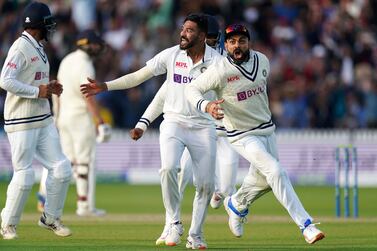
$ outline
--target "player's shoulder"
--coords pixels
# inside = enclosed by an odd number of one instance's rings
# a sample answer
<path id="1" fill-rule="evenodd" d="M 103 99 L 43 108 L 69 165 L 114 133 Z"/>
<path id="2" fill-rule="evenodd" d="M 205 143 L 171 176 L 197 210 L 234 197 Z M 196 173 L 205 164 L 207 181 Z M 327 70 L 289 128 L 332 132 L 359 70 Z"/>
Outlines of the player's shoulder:
<path id="1" fill-rule="evenodd" d="M 254 53 L 258 56 L 259 60 L 263 63 L 269 63 L 269 60 L 267 56 L 263 53 L 259 51 L 253 50 L 253 54 Z"/>
<path id="2" fill-rule="evenodd" d="M 178 53 L 179 53 L 180 49 L 179 45 L 177 45 L 167 48 L 160 52 L 160 54 L 168 55 L 172 55 Z"/>

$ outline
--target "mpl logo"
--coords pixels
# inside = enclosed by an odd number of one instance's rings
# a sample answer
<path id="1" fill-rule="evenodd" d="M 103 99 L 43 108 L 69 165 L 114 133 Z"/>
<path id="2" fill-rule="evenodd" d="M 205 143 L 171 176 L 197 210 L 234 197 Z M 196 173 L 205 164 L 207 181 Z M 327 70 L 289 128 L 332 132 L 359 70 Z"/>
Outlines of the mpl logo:
<path id="1" fill-rule="evenodd" d="M 235 81 L 240 80 L 240 77 L 236 75 L 237 76 L 232 76 L 227 78 L 227 82 L 229 82 L 227 83 Z"/>
<path id="2" fill-rule="evenodd" d="M 258 95 L 266 91 L 264 86 L 259 86 L 259 87 L 245 91 L 244 91 L 237 93 L 237 99 L 238 101 L 242 101 L 247 99 L 253 96 Z"/>
<path id="3" fill-rule="evenodd" d="M 38 58 L 40 57 L 36 56 L 31 58 L 31 62 L 36 62 L 40 59 Z"/>
<path id="4" fill-rule="evenodd" d="M 177 83 L 191 83 L 191 82 L 193 78 L 191 77 L 183 76 L 179 74 L 174 74 L 173 77 L 174 82 Z"/>
<path id="5" fill-rule="evenodd" d="M 179 62 L 177 61 L 175 65 L 177 67 L 183 68 L 187 68 L 188 67 L 186 62 Z"/>
<path id="6" fill-rule="evenodd" d="M 36 72 L 35 75 L 35 80 L 39 80 L 47 78 L 47 79 L 49 78 L 49 74 L 46 72 Z"/>
<path id="7" fill-rule="evenodd" d="M 10 62 L 8 62 L 7 65 L 7 67 L 14 69 L 17 69 L 17 64 Z"/>

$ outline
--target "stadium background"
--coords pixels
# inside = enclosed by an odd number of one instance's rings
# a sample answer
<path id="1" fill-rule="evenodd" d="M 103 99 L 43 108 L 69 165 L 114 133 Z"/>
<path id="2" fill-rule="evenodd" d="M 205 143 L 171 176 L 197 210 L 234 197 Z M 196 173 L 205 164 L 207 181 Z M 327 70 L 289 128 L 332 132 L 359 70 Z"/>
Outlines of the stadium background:
<path id="1" fill-rule="evenodd" d="M 251 31 L 254 48 L 266 54 L 272 63 L 269 87 L 270 106 L 277 126 L 278 145 L 281 161 L 295 184 L 295 189 L 308 211 L 323 224 L 319 227 L 327 234 L 326 240 L 315 245 L 316 250 L 377 250 L 376 188 L 377 184 L 377 78 L 376 74 L 377 52 L 376 40 L 377 20 L 377 0 L 314 0 L 310 1 L 288 0 L 249 0 L 179 0 L 55 0 L 47 2 L 58 20 L 58 28 L 50 44 L 46 46 L 51 66 L 51 78 L 55 76 L 61 59 L 74 48 L 74 38 L 80 30 L 93 26 L 101 32 L 109 46 L 107 51 L 96 64 L 98 81 L 109 80 L 140 68 L 156 53 L 177 43 L 181 24 L 185 15 L 191 12 L 203 12 L 217 16 L 222 25 L 242 21 Z M 39 216 L 36 212 L 35 186 L 29 199 L 18 232 L 20 239 L 15 242 L 0 241 L 0 250 L 151 250 L 162 228 L 164 214 L 158 182 L 159 155 L 158 132 L 159 118 L 141 141 L 132 142 L 127 135 L 128 129 L 133 127 L 165 79 L 162 75 L 130 90 L 104 93 L 97 97 L 102 106 L 102 112 L 115 129 L 113 140 L 109 143 L 99 145 L 98 154 L 99 183 L 97 187 L 97 207 L 107 209 L 108 215 L 100 219 L 75 217 L 76 198 L 74 185 L 70 187 L 65 207 L 63 221 L 73 229 L 74 235 L 68 239 L 60 239 L 38 228 L 35 223 Z M 243 239 L 235 239 L 228 230 L 226 215 L 223 209 L 217 210 L 210 209 L 205 228 L 207 241 L 211 249 L 254 250 L 302 250 L 312 248 L 305 243 L 296 227 L 270 192 L 253 205 Z M 339 144 L 352 144 L 358 147 L 361 186 L 359 193 L 360 219 L 335 219 L 334 187 L 334 149 Z M 0 0 L 0 66 L 4 62 L 8 49 L 21 32 L 19 20 L 22 9 L 28 1 Z M 0 206 L 4 205 L 6 190 L 12 172 L 8 140 L 0 127 Z M 187 233 L 192 207 L 193 187 L 189 186 L 182 205 L 182 216 Z M 3 124 L 3 106 L 6 93 L 0 88 L 0 124 Z M 247 171 L 247 163 L 242 159 L 238 180 L 242 179 L 243 173 Z M 37 180 L 41 167 L 36 163 Z M 184 250 L 181 246 L 175 250 Z"/>
<path id="2" fill-rule="evenodd" d="M 94 28 L 102 34 L 108 45 L 106 53 L 96 62 L 97 79 L 101 81 L 110 80 L 143 67 L 146 61 L 160 51 L 177 43 L 183 18 L 190 12 L 202 12 L 217 16 L 222 28 L 227 24 L 241 22 L 247 25 L 251 31 L 253 47 L 267 55 L 271 64 L 271 73 L 268 90 L 273 119 L 277 126 L 279 152 L 282 164 L 286 168 L 294 183 L 305 184 L 332 184 L 334 179 L 334 150 L 337 145 L 354 144 L 359 150 L 360 185 L 377 185 L 377 163 L 375 154 L 377 147 L 377 75 L 375 70 L 377 66 L 377 2 L 368 0 L 350 0 L 332 1 L 328 0 L 308 1 L 289 0 L 273 1 L 217 0 L 213 1 L 137 0 L 120 1 L 96 0 L 47 1 L 58 22 L 57 30 L 46 49 L 49 55 L 51 67 L 51 78 L 55 78 L 60 62 L 65 55 L 74 49 L 75 38 L 79 31 L 88 28 Z M 112 142 L 100 145 L 98 151 L 98 176 L 101 181 L 124 181 L 132 183 L 159 183 L 158 170 L 160 161 L 158 138 L 158 126 L 162 118 L 154 122 L 143 139 L 134 143 L 127 137 L 127 130 L 134 126 L 165 79 L 160 75 L 135 88 L 123 91 L 107 92 L 97 96 L 105 119 L 116 129 Z M 0 0 L 0 64 L 2 65 L 10 46 L 20 33 L 19 19 L 22 9 L 28 1 L 10 1 Z M 12 170 L 8 142 L 3 132 L 0 138 L 0 179 L 8 180 Z M 238 179 L 239 183 L 248 167 L 246 161 L 242 160 Z M 0 89 L 0 109 L 2 114 L 6 92 Z M 38 180 L 40 167 L 36 164 Z"/>

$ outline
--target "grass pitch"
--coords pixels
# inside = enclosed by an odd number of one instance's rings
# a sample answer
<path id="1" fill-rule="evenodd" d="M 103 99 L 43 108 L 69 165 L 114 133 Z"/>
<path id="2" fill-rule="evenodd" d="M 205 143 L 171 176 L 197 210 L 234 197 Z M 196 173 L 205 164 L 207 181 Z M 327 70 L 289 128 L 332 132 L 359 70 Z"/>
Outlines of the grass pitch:
<path id="1" fill-rule="evenodd" d="M 37 226 L 39 215 L 36 211 L 36 194 L 37 186 L 35 186 L 26 205 L 23 217 L 17 231 L 20 239 L 9 241 L 0 239 L 0 250 L 128 250 L 186 250 L 185 243 L 191 219 L 192 202 L 194 191 L 192 187 L 187 188 L 182 207 L 183 220 L 185 231 L 181 244 L 176 247 L 158 247 L 154 245 L 156 239 L 162 231 L 164 220 L 164 213 L 159 186 L 148 186 L 117 184 L 98 184 L 97 189 L 97 207 L 107 209 L 108 215 L 101 218 L 79 217 L 75 216 L 75 186 L 70 187 L 63 218 L 64 223 L 72 229 L 74 235 L 66 238 L 58 237 L 48 231 Z M 216 210 L 210 208 L 204 230 L 209 249 L 214 250 L 338 250 L 377 250 L 377 188 L 362 188 L 359 192 L 359 201 L 360 219 L 335 219 L 334 214 L 334 192 L 332 187 L 295 187 L 296 191 L 308 212 L 322 224 L 318 227 L 326 233 L 325 239 L 313 245 L 306 244 L 301 234 L 284 209 L 270 193 L 257 200 L 250 209 L 248 221 L 242 238 L 235 238 L 228 229 L 226 213 L 223 208 Z M 0 183 L 0 207 L 4 206 L 7 183 Z"/>

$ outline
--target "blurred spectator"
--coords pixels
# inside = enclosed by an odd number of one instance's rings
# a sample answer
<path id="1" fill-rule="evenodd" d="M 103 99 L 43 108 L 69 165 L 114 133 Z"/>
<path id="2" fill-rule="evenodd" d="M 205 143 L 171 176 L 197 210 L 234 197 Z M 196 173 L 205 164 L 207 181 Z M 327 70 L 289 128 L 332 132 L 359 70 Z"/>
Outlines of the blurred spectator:
<path id="1" fill-rule="evenodd" d="M 142 67 L 146 61 L 159 51 L 177 43 L 176 35 L 180 30 L 183 18 L 190 12 L 204 12 L 220 17 L 223 26 L 235 22 L 242 22 L 251 29 L 254 47 L 267 55 L 271 63 L 271 69 L 269 89 L 273 116 L 277 125 L 282 128 L 377 128 L 377 45 L 376 41 L 377 19 L 377 1 L 369 0 L 320 0 L 316 1 L 282 0 L 278 1 L 266 0 L 214 0 L 210 1 L 168 0 L 44 0 L 49 4 L 59 22 L 58 29 L 52 40 L 52 45 L 47 48 L 51 62 L 51 74 L 54 75 L 62 58 L 72 50 L 72 41 L 79 30 L 89 27 L 93 27 L 102 33 L 108 45 L 108 49 L 96 64 L 98 79 L 103 81 L 115 78 Z M 113 92 L 98 97 L 114 123 L 114 127 L 132 127 L 136 124 L 140 111 L 144 111 L 165 78 L 160 76 L 134 89 L 121 92 Z M 3 63 L 10 45 L 20 33 L 19 22 L 20 11 L 27 1 L 0 0 L 0 64 Z M 0 91 L 0 103 L 4 98 L 5 92 Z"/>

